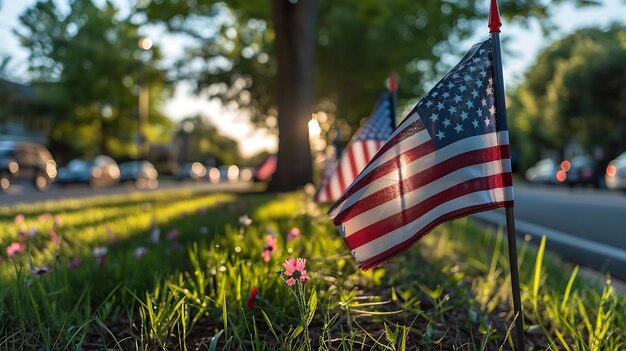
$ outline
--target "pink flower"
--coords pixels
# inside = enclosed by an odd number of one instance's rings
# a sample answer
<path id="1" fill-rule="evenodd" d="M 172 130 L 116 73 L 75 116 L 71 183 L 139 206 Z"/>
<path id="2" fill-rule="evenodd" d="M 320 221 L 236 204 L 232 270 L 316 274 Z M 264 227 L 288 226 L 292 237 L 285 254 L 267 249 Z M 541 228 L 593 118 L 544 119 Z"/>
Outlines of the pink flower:
<path id="1" fill-rule="evenodd" d="M 24 252 L 24 248 L 22 244 L 18 242 L 13 242 L 6 248 L 6 252 L 8 257 L 11 258 L 15 257 L 16 255 Z"/>
<path id="2" fill-rule="evenodd" d="M 177 229 L 171 229 L 167 234 L 167 239 L 171 241 L 172 240 L 176 239 L 180 234 L 179 230 Z"/>
<path id="3" fill-rule="evenodd" d="M 70 269 L 74 269 L 78 267 L 81 263 L 80 259 L 77 257 L 72 257 L 69 262 L 68 267 Z"/>
<path id="4" fill-rule="evenodd" d="M 283 263 L 283 267 L 285 268 L 284 275 L 290 278 L 285 281 L 288 286 L 293 286 L 298 280 L 303 283 L 310 279 L 305 269 L 306 259 L 301 258 L 295 259 L 291 257 Z"/>
<path id="5" fill-rule="evenodd" d="M 293 227 L 287 232 L 286 237 L 286 241 L 289 242 L 294 239 L 299 237 L 301 233 L 299 228 L 297 227 Z"/>
<path id="6" fill-rule="evenodd" d="M 61 227 L 63 223 L 63 222 L 62 218 L 58 215 L 55 215 L 54 218 L 54 223 L 56 227 Z"/>
<path id="7" fill-rule="evenodd" d="M 47 222 L 50 218 L 50 214 L 48 213 L 44 213 L 39 216 L 39 221 L 42 222 Z"/>
<path id="8" fill-rule="evenodd" d="M 60 247 L 61 239 L 54 230 L 50 229 L 49 232 L 48 232 L 52 242 L 58 247 L 59 245 Z"/>
<path id="9" fill-rule="evenodd" d="M 14 221 L 17 226 L 18 224 L 18 226 L 24 223 L 25 219 L 25 216 L 22 214 L 17 214 L 15 217 Z"/>
<path id="10" fill-rule="evenodd" d="M 18 239 L 21 244 L 23 244 L 26 240 L 26 234 L 23 230 L 19 230 L 18 235 Z"/>
<path id="11" fill-rule="evenodd" d="M 34 267 L 30 270 L 30 274 L 34 276 L 39 276 L 43 275 L 52 271 L 52 269 L 46 266 L 42 266 L 44 267 Z"/>
<path id="12" fill-rule="evenodd" d="M 274 251 L 275 251 L 277 244 L 277 239 L 271 235 L 266 235 L 265 240 L 264 248 L 262 254 L 262 256 L 265 262 L 269 262 Z"/>

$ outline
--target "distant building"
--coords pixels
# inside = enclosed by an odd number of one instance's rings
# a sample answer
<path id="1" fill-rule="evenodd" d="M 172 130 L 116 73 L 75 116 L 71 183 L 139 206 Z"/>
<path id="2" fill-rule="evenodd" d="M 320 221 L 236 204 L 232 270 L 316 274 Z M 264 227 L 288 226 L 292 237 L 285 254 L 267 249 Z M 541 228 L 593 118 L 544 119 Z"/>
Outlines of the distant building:
<path id="1" fill-rule="evenodd" d="M 26 140 L 33 141 L 44 144 L 48 143 L 47 137 L 50 126 L 49 110 L 34 86 L 30 85 L 25 85 L 0 79 L 0 139 L 9 140 Z"/>

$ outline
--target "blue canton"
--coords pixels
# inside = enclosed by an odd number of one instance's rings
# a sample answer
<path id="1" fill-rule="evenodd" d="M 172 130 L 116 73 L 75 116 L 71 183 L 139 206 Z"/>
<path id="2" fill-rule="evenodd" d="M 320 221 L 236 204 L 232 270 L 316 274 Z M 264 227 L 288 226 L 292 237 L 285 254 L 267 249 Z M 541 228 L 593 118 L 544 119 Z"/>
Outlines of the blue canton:
<path id="1" fill-rule="evenodd" d="M 472 136 L 490 133 L 502 130 L 502 125 L 497 122 L 495 103 L 494 98 L 493 69 L 491 62 L 491 48 L 490 41 L 488 40 L 474 46 L 458 65 L 453 69 L 418 103 L 416 110 L 437 149 L 448 145 L 465 138 Z"/>
<path id="2" fill-rule="evenodd" d="M 360 132 L 356 138 L 356 140 L 379 140 L 386 141 L 393 131 L 395 127 L 395 116 L 392 115 L 393 107 L 393 94 L 388 92 L 382 95 L 379 100 L 377 105 L 365 124 L 361 128 Z"/>

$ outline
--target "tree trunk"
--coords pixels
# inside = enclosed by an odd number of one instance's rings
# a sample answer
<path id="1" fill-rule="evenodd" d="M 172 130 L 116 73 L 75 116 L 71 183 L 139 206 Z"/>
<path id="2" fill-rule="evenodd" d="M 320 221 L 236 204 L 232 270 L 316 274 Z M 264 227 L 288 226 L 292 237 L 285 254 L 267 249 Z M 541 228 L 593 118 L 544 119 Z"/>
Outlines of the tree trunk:
<path id="1" fill-rule="evenodd" d="M 314 105 L 313 92 L 313 73 L 317 15 L 317 0 L 273 0 L 273 11 L 274 27 L 276 35 L 276 48 L 278 60 L 278 110 L 279 145 L 277 169 L 269 185 L 269 191 L 285 191 L 294 190 L 312 181 L 312 159 L 309 142 L 308 125 Z"/>

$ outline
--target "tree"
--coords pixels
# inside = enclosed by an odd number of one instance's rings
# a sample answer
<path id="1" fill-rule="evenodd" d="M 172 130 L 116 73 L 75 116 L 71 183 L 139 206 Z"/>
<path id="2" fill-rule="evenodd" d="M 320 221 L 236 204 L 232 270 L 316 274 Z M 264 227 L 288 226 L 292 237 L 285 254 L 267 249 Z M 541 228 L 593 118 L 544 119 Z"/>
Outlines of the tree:
<path id="1" fill-rule="evenodd" d="M 553 43 L 540 54 L 535 64 L 527 73 L 524 81 L 516 90 L 511 110 L 513 130 L 524 142 L 525 151 L 532 157 L 537 158 L 541 148 L 563 149 L 567 142 L 574 139 L 591 151 L 596 147 L 602 148 L 608 158 L 626 149 L 626 106 L 623 102 L 626 98 L 626 28 L 614 26 L 607 30 L 595 29 L 583 29 Z"/>
<path id="2" fill-rule="evenodd" d="M 440 62 L 443 56 L 460 50 L 459 44 L 474 33 L 477 25 L 482 26 L 486 37 L 487 2 L 453 1 L 353 0 L 320 0 L 317 12 L 312 0 L 273 0 L 273 8 L 296 8 L 312 6 L 306 16 L 296 10 L 287 12 L 277 11 L 270 12 L 264 2 L 250 1 L 204 1 L 192 7 L 181 1 L 165 0 L 158 4 L 152 4 L 143 9 L 150 20 L 166 23 L 170 29 L 189 34 L 201 44 L 184 59 L 192 65 L 180 64 L 181 77 L 195 77 L 199 91 L 206 89 L 225 104 L 248 110 L 255 121 L 264 127 L 266 121 L 278 117 L 281 139 L 286 137 L 284 128 L 291 128 L 302 123 L 302 112 L 295 114 L 284 110 L 291 100 L 298 101 L 306 96 L 315 96 L 317 102 L 311 111 L 324 111 L 333 120 L 344 119 L 354 127 L 369 113 L 373 102 L 382 89 L 384 79 L 393 67 L 401 76 L 399 96 L 418 97 L 423 93 L 425 84 L 435 80 L 437 73 L 449 68 Z M 316 53 L 313 68 L 315 79 L 308 93 L 295 86 L 301 81 L 293 82 L 294 90 L 281 88 L 283 64 L 289 65 L 295 62 L 281 60 L 280 39 L 298 37 L 314 39 L 315 51 L 303 42 L 292 42 L 304 52 Z M 286 133 L 295 133 L 299 137 L 280 141 L 279 169 L 273 187 L 291 178 L 282 189 L 292 189 L 310 180 L 312 175 L 294 166 L 293 160 L 304 157 L 301 162 L 308 162 L 306 137 L 295 130 L 288 129 Z M 547 5 L 537 0 L 503 2 L 502 13 L 506 18 L 525 21 L 531 18 L 545 18 L 549 16 L 551 6 L 568 0 L 560 0 Z M 213 29 L 200 31 L 197 23 L 211 24 Z M 577 0 L 576 4 L 585 4 L 593 1 Z M 320 20 L 316 29 L 314 20 L 317 16 Z M 201 67 L 200 73 L 193 67 Z"/>
<path id="3" fill-rule="evenodd" d="M 93 4 L 91 0 L 74 0 L 69 3 L 69 9 L 64 13 L 56 7 L 53 1 L 39 1 L 19 17 L 25 29 L 18 33 L 23 46 L 29 50 L 30 74 L 53 112 L 54 120 L 50 131 L 51 147 L 56 150 L 64 150 L 67 157 L 103 153 L 121 157 L 136 156 L 138 151 L 136 146 L 137 126 L 137 96 L 139 89 L 139 69 L 146 76 L 152 99 L 150 118 L 151 127 L 146 133 L 151 138 L 162 139 L 172 123 L 158 112 L 159 104 L 169 87 L 164 71 L 156 67 L 161 55 L 157 47 L 150 51 L 151 58 L 146 63 L 138 47 L 138 26 L 127 17 L 122 19 L 112 3 L 106 2 L 100 7 Z"/>

